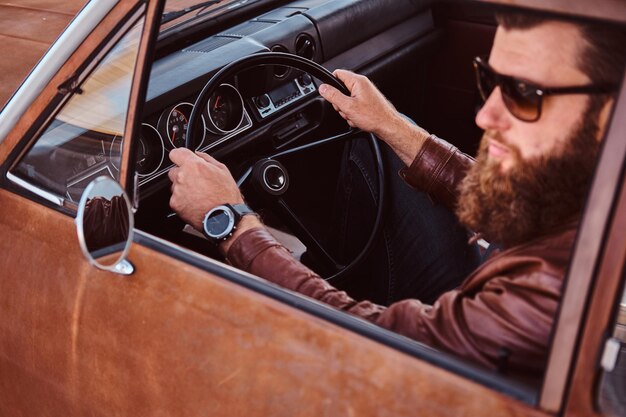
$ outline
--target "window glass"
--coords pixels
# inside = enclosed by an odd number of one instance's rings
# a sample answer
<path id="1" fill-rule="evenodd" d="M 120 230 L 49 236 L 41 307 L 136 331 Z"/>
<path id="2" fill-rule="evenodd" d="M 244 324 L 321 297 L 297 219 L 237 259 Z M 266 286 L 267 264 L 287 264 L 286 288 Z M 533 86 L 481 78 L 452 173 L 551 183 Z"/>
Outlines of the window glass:
<path id="1" fill-rule="evenodd" d="M 617 357 L 614 361 L 607 361 L 614 366 L 612 368 L 604 372 L 600 386 L 600 392 L 599 399 L 601 410 L 609 416 L 622 416 L 626 415 L 626 290 L 622 296 L 617 321 L 613 333 L 612 338 L 609 342 L 616 353 Z M 607 356 L 615 357 L 614 354 L 609 353 Z"/>
<path id="2" fill-rule="evenodd" d="M 113 48 L 64 105 L 33 146 L 19 163 L 13 173 L 30 183 L 48 192 L 77 202 L 87 184 L 95 177 L 105 175 L 118 179 L 119 173 L 121 145 L 129 101 L 132 76 L 136 62 L 143 20 L 130 30 Z"/>
<path id="3" fill-rule="evenodd" d="M 261 1 L 259 0 L 225 0 L 210 2 L 195 0 L 167 0 L 165 4 L 161 25 L 161 31 L 163 31 L 177 25 L 182 24 L 197 17 L 219 17 L 240 8 Z"/>

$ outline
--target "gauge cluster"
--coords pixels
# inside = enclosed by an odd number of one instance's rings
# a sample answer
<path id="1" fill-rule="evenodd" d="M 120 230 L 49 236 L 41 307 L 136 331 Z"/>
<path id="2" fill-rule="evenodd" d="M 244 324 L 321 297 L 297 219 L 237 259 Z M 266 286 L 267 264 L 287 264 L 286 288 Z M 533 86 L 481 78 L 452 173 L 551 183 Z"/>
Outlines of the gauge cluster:
<path id="1" fill-rule="evenodd" d="M 189 123 L 194 106 L 190 101 L 181 101 L 165 108 L 150 123 L 143 123 L 136 153 L 136 171 L 139 177 L 140 186 L 147 183 L 165 173 L 172 165 L 166 155 L 173 149 L 185 146 L 187 133 L 189 128 Z M 229 139 L 252 126 L 252 121 L 244 105 L 244 101 L 237 88 L 230 84 L 222 84 L 209 99 L 201 116 L 201 126 L 196 133 L 192 135 L 196 142 L 194 146 L 196 150 L 206 151 Z M 117 142 L 112 143 L 112 147 L 121 145 Z"/>
<path id="2" fill-rule="evenodd" d="M 193 148 L 205 152 L 235 137 L 253 126 L 252 114 L 257 123 L 264 124 L 268 117 L 314 93 L 317 87 L 309 74 L 303 74 L 290 80 L 285 80 L 281 84 L 260 95 L 244 98 L 237 87 L 230 83 L 224 83 L 219 86 L 203 107 L 200 122 L 191 136 L 195 141 Z M 136 171 L 139 177 L 139 184 L 144 185 L 165 173 L 171 168 L 172 164 L 167 156 L 172 149 L 185 147 L 191 116 L 194 109 L 193 98 L 175 103 L 154 112 L 142 126 L 141 133 L 136 152 Z M 111 145 L 120 147 L 118 142 Z"/>

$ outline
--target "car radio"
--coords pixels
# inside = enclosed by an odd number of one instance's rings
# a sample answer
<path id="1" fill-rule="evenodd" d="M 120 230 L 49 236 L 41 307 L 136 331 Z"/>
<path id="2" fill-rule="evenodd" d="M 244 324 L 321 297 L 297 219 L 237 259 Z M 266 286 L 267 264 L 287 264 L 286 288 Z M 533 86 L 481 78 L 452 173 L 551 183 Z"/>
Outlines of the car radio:
<path id="1" fill-rule="evenodd" d="M 295 79 L 265 94 L 253 98 L 253 102 L 261 118 L 265 118 L 291 103 L 299 100 L 315 91 L 316 87 L 311 76 L 307 74 L 303 74 Z"/>

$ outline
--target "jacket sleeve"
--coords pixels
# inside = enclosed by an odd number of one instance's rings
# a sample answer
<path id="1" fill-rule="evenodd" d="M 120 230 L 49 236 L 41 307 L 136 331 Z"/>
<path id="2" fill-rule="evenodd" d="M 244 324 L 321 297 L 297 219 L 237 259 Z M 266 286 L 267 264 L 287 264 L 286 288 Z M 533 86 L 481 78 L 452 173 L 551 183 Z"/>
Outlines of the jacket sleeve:
<path id="1" fill-rule="evenodd" d="M 414 299 L 397 302 L 388 308 L 365 301 L 357 302 L 345 293 L 333 287 L 299 262 L 263 228 L 248 230 L 234 242 L 228 253 L 228 259 L 231 264 L 289 289 L 316 299 L 435 348 L 454 353 L 494 369 L 506 362 L 515 368 L 535 371 L 541 368 L 545 362 L 546 345 L 554 313 L 558 304 L 560 280 L 540 277 L 540 286 L 536 281 L 537 277 L 530 276 L 514 280 L 505 276 L 492 278 L 481 290 L 471 294 L 461 289 L 445 293 L 431 306 Z"/>
<path id="2" fill-rule="evenodd" d="M 466 174 L 468 169 L 473 165 L 474 159 L 463 153 L 456 147 L 434 135 L 430 135 L 416 156 L 411 165 L 400 170 L 399 174 L 404 181 L 413 187 L 427 193 L 434 202 L 441 204 L 450 209 L 454 209 L 457 198 L 459 184 Z"/>

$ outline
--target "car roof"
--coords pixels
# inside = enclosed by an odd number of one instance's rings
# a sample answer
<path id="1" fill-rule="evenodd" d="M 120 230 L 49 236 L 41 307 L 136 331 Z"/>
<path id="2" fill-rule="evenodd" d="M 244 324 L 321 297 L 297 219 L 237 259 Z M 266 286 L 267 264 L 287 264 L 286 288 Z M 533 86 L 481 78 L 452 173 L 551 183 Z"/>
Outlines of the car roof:
<path id="1" fill-rule="evenodd" d="M 581 17 L 611 21 L 618 23 L 626 23 L 626 9 L 624 0 L 525 0 L 471 0 L 478 3 L 497 4 L 552 13 L 567 15 L 574 17 Z"/>

